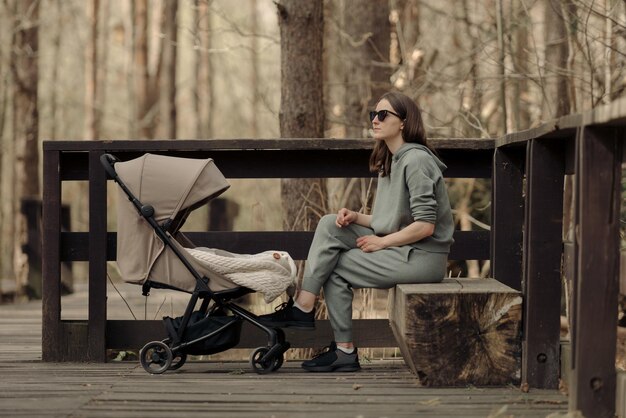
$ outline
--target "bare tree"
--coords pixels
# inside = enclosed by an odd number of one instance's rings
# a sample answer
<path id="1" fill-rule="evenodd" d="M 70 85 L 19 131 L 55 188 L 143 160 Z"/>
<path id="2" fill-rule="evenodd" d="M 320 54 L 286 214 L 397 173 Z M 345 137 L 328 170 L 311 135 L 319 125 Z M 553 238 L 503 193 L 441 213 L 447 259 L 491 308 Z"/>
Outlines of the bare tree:
<path id="1" fill-rule="evenodd" d="M 561 5 L 561 0 L 545 0 L 544 17 L 545 43 L 545 71 L 543 84 L 544 94 L 544 115 L 552 117 L 556 117 L 568 114 L 570 111 L 570 103 L 568 97 L 568 80 L 565 74 L 565 70 L 569 64 L 567 62 L 569 54 L 567 30 L 563 12 Z"/>
<path id="2" fill-rule="evenodd" d="M 211 51 L 212 45 L 212 15 L 210 12 L 209 7 L 211 0 L 207 1 L 195 0 L 194 5 L 194 29 L 195 37 L 194 46 L 195 52 L 194 56 L 195 64 L 195 87 L 193 96 L 193 100 L 196 117 L 196 137 L 206 139 L 213 137 L 212 118 L 212 106 L 214 102 L 214 90 L 213 81 L 214 75 Z"/>
<path id="3" fill-rule="evenodd" d="M 369 126 L 367 115 L 369 107 L 373 105 L 382 92 L 380 86 L 385 80 L 384 73 L 375 70 L 379 68 L 375 63 L 381 66 L 388 62 L 389 28 L 388 20 L 389 8 L 387 1 L 358 0 L 344 3 L 342 34 L 342 48 L 344 52 L 343 56 L 345 60 L 345 78 L 346 92 L 345 103 L 347 128 L 346 136 L 352 138 L 358 138 L 366 136 L 366 130 Z M 382 39 L 374 38 L 375 30 Z M 377 44 L 382 46 L 382 50 L 377 48 Z M 378 76 L 379 80 L 374 80 L 374 76 Z M 382 28 L 377 31 L 377 26 Z"/>
<path id="4" fill-rule="evenodd" d="M 260 71 L 259 62 L 259 39 L 257 35 L 259 32 L 258 11 L 258 4 L 257 0 L 252 0 L 251 9 L 252 7 L 251 26 L 251 30 L 252 34 L 251 41 L 250 59 L 251 69 L 252 107 L 251 126 L 252 137 L 256 139 L 259 135 L 259 123 L 258 112 L 261 99 L 259 88 L 260 80 L 259 75 Z"/>
<path id="5" fill-rule="evenodd" d="M 513 17 L 513 21 L 509 23 L 511 30 L 512 38 L 508 45 L 512 63 L 512 72 L 515 76 L 512 88 L 513 93 L 511 99 L 511 115 L 513 126 L 513 130 L 517 131 L 529 128 L 531 117 L 529 110 L 529 82 L 528 78 L 529 68 L 529 52 L 527 46 L 529 42 L 529 18 L 524 9 L 524 5 L 515 1 L 510 12 Z"/>
<path id="6" fill-rule="evenodd" d="M 177 135 L 176 80 L 177 54 L 177 35 L 178 29 L 177 24 L 178 4 L 178 0 L 165 0 L 163 27 L 163 41 L 162 48 L 163 62 L 162 60 L 163 69 L 160 86 L 161 94 L 160 100 L 161 106 L 162 120 L 164 131 L 164 137 L 168 139 L 176 139 Z"/>
<path id="7" fill-rule="evenodd" d="M 38 37 L 39 11 L 40 2 L 36 0 L 16 0 L 13 7 L 16 24 L 13 33 L 11 60 L 11 69 L 13 80 L 13 136 L 16 148 L 15 155 L 15 181 L 16 187 L 15 194 L 12 198 L 14 203 L 14 214 L 19 213 L 20 202 L 23 197 L 39 197 L 40 192 L 39 179 L 39 154 L 38 131 L 39 125 L 38 102 L 38 63 L 39 41 Z M 26 256 L 22 253 L 21 246 L 26 234 L 25 223 L 22 216 L 15 216 L 14 255 L 14 268 L 18 292 L 24 292 L 27 288 L 27 273 Z"/>
<path id="8" fill-rule="evenodd" d="M 149 26 L 148 17 L 148 0 L 138 0 L 131 3 L 131 12 L 133 16 L 133 44 L 135 88 L 136 119 L 138 123 L 135 134 L 141 138 L 154 138 L 158 122 L 158 117 L 159 83 L 162 65 L 163 49 L 159 55 L 159 61 L 154 72 L 150 72 L 148 56 L 148 30 Z"/>
<path id="9" fill-rule="evenodd" d="M 288 138 L 321 138 L 324 134 L 324 128 L 322 52 L 323 22 L 323 0 L 314 0 L 303 2 L 296 0 L 282 0 L 277 3 L 281 38 L 281 105 L 279 118 L 281 137 Z M 323 180 L 283 179 L 281 185 L 284 225 L 284 229 L 313 229 L 317 223 L 320 213 L 315 208 L 314 202 L 326 194 Z"/>
<path id="10" fill-rule="evenodd" d="M 51 126 L 50 129 L 49 139 L 53 140 L 57 139 L 57 131 L 58 127 L 57 122 L 58 94 L 58 89 L 57 87 L 59 79 L 59 63 L 56 59 L 52 66 L 51 82 L 50 115 Z M 52 39 L 53 56 L 59 56 L 61 48 L 61 38 L 63 29 L 63 25 L 58 25 Z M 63 2 L 57 1 L 55 4 L 55 13 L 58 19 L 60 18 L 63 12 Z"/>
<path id="11" fill-rule="evenodd" d="M 12 231 L 14 224 L 12 214 L 13 210 L 12 199 L 12 166 L 9 170 L 9 165 L 11 150 L 10 145 L 14 141 L 6 139 L 5 134 L 9 112 L 9 93 L 10 89 L 9 78 L 10 74 L 5 57 L 8 52 L 5 48 L 6 43 L 0 43 L 0 76 L 2 84 L 0 102 L 0 190 L 2 197 L 0 201 L 0 248 L 7 249 L 0 254 L 0 271 L 1 277 L 7 278 L 13 276 L 12 259 L 13 248 L 12 241 Z M 5 35 L 9 35 L 13 25 L 6 24 L 9 16 L 7 3 L 0 3 L 0 10 L 4 11 L 2 20 L 5 24 L 0 27 L 4 30 L 0 34 L 4 38 Z M 0 294 L 6 291 L 0 282 Z"/>
<path id="12" fill-rule="evenodd" d="M 98 50 L 99 28 L 99 16 L 100 0 L 92 0 L 88 5 L 87 10 L 87 14 L 90 25 L 90 35 L 85 50 L 85 78 L 86 82 L 85 87 L 85 139 L 90 140 L 94 140 L 99 138 L 100 114 L 98 99 L 99 90 L 98 75 L 99 71 Z"/>

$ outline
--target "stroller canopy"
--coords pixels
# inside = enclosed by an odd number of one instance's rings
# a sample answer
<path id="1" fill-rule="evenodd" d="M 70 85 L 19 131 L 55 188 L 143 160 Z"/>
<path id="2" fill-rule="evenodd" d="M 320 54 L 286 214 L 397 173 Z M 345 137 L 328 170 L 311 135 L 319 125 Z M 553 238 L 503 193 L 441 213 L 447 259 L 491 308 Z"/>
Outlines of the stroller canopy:
<path id="1" fill-rule="evenodd" d="M 153 206 L 155 211 L 154 218 L 160 225 L 169 220 L 176 221 L 170 231 L 174 235 L 181 224 L 185 214 L 215 198 L 230 187 L 227 181 L 211 159 L 193 159 L 146 154 L 136 159 L 115 164 L 115 170 L 122 181 L 142 204 Z M 148 279 L 177 289 L 189 291 L 195 287 L 195 279 L 171 250 L 166 248 L 153 229 L 140 215 L 121 189 L 118 204 L 117 259 L 117 263 L 123 279 L 131 283 L 142 284 Z M 229 287 L 218 279 L 206 274 L 209 279 L 215 279 L 213 285 L 221 289 Z M 206 273 L 204 269 L 198 268 L 200 274 Z M 193 245 L 187 241 L 186 246 Z"/>
<path id="2" fill-rule="evenodd" d="M 155 219 L 159 222 L 169 219 L 173 219 L 181 210 L 198 207 L 221 194 L 230 187 L 228 183 L 211 159 L 195 159 L 171 157 L 152 154 L 146 154 L 136 159 L 116 164 L 115 169 L 122 180 L 142 203 L 152 205 L 155 210 Z"/>

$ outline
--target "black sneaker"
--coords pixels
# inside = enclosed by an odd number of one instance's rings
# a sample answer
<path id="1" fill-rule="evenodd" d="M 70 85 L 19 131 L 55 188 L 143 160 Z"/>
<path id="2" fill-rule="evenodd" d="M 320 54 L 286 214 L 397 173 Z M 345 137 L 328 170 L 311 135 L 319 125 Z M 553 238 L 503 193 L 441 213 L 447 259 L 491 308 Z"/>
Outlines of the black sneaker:
<path id="1" fill-rule="evenodd" d="M 305 330 L 315 330 L 315 308 L 310 312 L 304 312 L 294 306 L 294 301 L 290 298 L 288 302 L 284 302 L 276 308 L 276 312 L 258 317 L 259 321 L 264 325 L 274 327 L 286 327 Z"/>
<path id="2" fill-rule="evenodd" d="M 336 344 L 333 340 L 329 347 L 325 347 L 324 351 L 314 357 L 313 359 L 302 362 L 302 368 L 308 371 L 315 372 L 352 372 L 360 370 L 360 365 L 356 346 L 352 354 L 347 354 L 338 349 Z"/>

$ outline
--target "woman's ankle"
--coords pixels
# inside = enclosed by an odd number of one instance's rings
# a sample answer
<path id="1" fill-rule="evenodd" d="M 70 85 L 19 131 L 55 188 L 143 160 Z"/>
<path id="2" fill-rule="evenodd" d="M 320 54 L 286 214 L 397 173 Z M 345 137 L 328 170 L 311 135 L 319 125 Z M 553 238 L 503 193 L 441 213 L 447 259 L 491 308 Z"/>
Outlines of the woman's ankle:
<path id="1" fill-rule="evenodd" d="M 312 312 L 313 308 L 312 306 L 310 307 L 301 305 L 298 301 L 299 300 L 295 300 L 293 306 L 303 312 L 308 313 Z"/>
<path id="2" fill-rule="evenodd" d="M 354 344 L 351 342 L 338 342 L 340 343 L 336 343 L 338 349 L 344 352 L 345 353 L 350 354 L 354 352 L 355 348 Z"/>
<path id="3" fill-rule="evenodd" d="M 294 302 L 296 307 L 304 312 L 310 312 L 314 309 L 317 296 L 309 291 L 301 290 L 296 297 Z"/>

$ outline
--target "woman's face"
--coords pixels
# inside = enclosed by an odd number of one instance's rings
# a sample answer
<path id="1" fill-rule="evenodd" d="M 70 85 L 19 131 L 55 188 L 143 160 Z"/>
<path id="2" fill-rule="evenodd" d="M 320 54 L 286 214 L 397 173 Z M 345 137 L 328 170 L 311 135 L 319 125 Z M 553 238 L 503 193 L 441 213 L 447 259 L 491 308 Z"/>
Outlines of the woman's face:
<path id="1" fill-rule="evenodd" d="M 380 114 L 375 116 L 372 121 L 373 136 L 375 140 L 389 140 L 401 135 L 401 133 L 403 122 L 396 114 L 397 113 L 386 99 L 382 99 L 376 106 L 376 112 L 384 111 L 388 111 L 382 122 L 379 118 Z"/>

